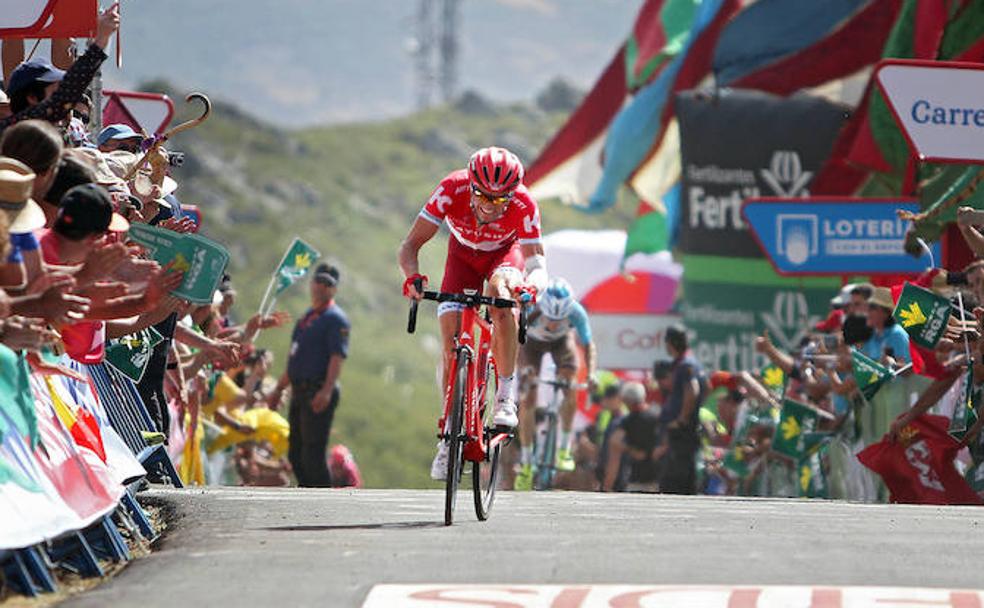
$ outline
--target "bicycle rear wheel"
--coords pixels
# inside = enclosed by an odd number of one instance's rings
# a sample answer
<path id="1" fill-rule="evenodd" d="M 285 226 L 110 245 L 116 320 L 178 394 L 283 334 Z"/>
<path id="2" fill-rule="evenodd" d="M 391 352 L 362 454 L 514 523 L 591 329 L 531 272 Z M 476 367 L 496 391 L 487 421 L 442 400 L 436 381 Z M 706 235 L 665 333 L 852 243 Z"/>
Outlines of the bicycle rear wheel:
<path id="1" fill-rule="evenodd" d="M 448 458 L 448 467 L 446 477 L 445 508 L 445 526 L 452 524 L 457 492 L 461 476 L 464 439 L 463 432 L 463 417 L 467 388 L 469 357 L 465 351 L 459 351 L 457 358 L 456 374 L 452 397 L 450 423 L 447 428 Z"/>
<path id="2" fill-rule="evenodd" d="M 535 490 L 551 490 L 553 477 L 555 468 L 558 416 L 554 411 L 547 414 L 546 430 L 541 457 L 537 459 L 538 467 L 535 482 Z"/>
<path id="3" fill-rule="evenodd" d="M 473 497 L 477 518 L 481 521 L 487 520 L 491 510 L 499 480 L 499 461 L 503 442 L 498 442 L 494 447 L 490 448 L 487 460 L 473 462 L 472 477 Z M 494 367 L 489 363 L 486 374 L 487 382 L 482 401 L 485 405 L 483 419 L 483 429 L 487 429 L 492 427 L 493 404 L 487 399 L 488 395 L 496 395 L 496 379 Z M 487 443 L 492 439 L 493 435 L 484 438 Z"/>

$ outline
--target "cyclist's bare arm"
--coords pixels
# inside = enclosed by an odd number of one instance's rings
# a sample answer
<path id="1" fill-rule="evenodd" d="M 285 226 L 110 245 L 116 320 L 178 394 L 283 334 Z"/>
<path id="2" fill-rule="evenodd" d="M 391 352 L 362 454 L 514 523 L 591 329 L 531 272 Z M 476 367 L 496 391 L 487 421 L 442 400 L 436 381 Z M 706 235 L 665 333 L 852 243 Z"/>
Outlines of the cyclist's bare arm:
<path id="1" fill-rule="evenodd" d="M 422 246 L 430 240 L 437 234 L 439 226 L 420 217 L 417 217 L 408 234 L 401 244 L 398 253 L 398 262 L 406 279 L 419 273 L 418 253 Z"/>
<path id="2" fill-rule="evenodd" d="M 596 360 L 597 350 L 595 344 L 592 339 L 585 347 L 585 355 L 588 377 L 593 378 L 596 371 Z"/>
<path id="3" fill-rule="evenodd" d="M 524 257 L 526 264 L 526 279 L 527 283 L 533 286 L 539 292 L 543 292 L 547 286 L 548 278 L 546 267 L 545 251 L 542 243 L 533 243 L 531 244 L 521 244 L 521 252 Z"/>

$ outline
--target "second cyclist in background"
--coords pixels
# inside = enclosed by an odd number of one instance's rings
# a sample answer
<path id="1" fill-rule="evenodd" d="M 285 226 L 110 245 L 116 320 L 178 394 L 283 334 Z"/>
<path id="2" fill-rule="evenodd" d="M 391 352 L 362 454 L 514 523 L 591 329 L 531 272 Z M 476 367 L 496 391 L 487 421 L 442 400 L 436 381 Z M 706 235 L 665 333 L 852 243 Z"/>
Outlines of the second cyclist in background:
<path id="1" fill-rule="evenodd" d="M 533 462 L 534 438 L 536 429 L 535 416 L 538 384 L 529 380 L 539 377 L 542 358 L 545 353 L 550 353 L 556 366 L 556 378 L 574 384 L 578 370 L 577 343 L 585 348 L 589 383 L 594 383 L 596 352 L 586 311 L 575 299 L 570 285 L 563 278 L 553 278 L 528 318 L 527 342 L 520 349 L 518 365 L 523 375 L 519 430 L 520 446 L 520 470 L 515 479 L 514 490 L 532 490 L 534 471 Z M 575 467 L 572 451 L 572 430 L 576 407 L 575 391 L 567 388 L 562 406 L 560 441 L 555 467 L 561 471 L 572 471 Z"/>

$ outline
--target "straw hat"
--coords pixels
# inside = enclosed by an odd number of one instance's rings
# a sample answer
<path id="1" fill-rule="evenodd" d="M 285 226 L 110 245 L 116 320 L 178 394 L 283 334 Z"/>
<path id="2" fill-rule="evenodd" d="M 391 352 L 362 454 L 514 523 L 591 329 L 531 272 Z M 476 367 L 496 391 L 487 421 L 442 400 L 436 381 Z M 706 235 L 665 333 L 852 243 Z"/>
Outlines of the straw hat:
<path id="1" fill-rule="evenodd" d="M 69 149 L 66 153 L 75 156 L 87 164 L 93 171 L 96 179 L 94 183 L 106 187 L 121 186 L 126 187 L 125 181 L 114 173 L 107 162 L 106 155 L 98 150 L 93 148 L 86 148 L 82 147 Z"/>
<path id="2" fill-rule="evenodd" d="M 868 304 L 882 307 L 892 311 L 895 307 L 895 303 L 892 297 L 890 288 L 884 287 L 875 287 L 871 295 L 868 300 Z"/>
<path id="3" fill-rule="evenodd" d="M 47 220 L 41 208 L 31 197 L 35 175 L 30 168 L 15 159 L 0 156 L 0 208 L 6 211 L 11 221 L 7 232 L 13 234 L 21 234 L 35 231 L 45 226 Z"/>

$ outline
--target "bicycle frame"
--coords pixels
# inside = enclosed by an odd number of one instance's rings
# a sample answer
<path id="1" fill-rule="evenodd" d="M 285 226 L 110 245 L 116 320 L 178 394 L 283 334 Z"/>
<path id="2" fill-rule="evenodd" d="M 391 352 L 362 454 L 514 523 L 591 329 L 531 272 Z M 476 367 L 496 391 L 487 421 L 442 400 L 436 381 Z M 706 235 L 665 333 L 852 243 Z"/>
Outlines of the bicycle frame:
<path id="1" fill-rule="evenodd" d="M 480 402 L 488 385 L 489 372 L 495 374 L 495 365 L 491 350 L 493 330 L 491 322 L 472 307 L 463 309 L 458 333 L 455 337 L 455 355 L 462 351 L 467 352 L 469 365 L 466 393 L 468 397 L 464 414 L 464 429 L 467 436 L 463 452 L 464 459 L 468 461 L 482 461 L 488 458 L 489 451 L 495 444 L 507 438 L 505 433 L 496 434 L 487 446 Z M 458 357 L 451 357 L 444 393 L 443 413 L 438 423 L 438 427 L 443 435 L 450 412 L 454 379 L 457 375 Z"/>

